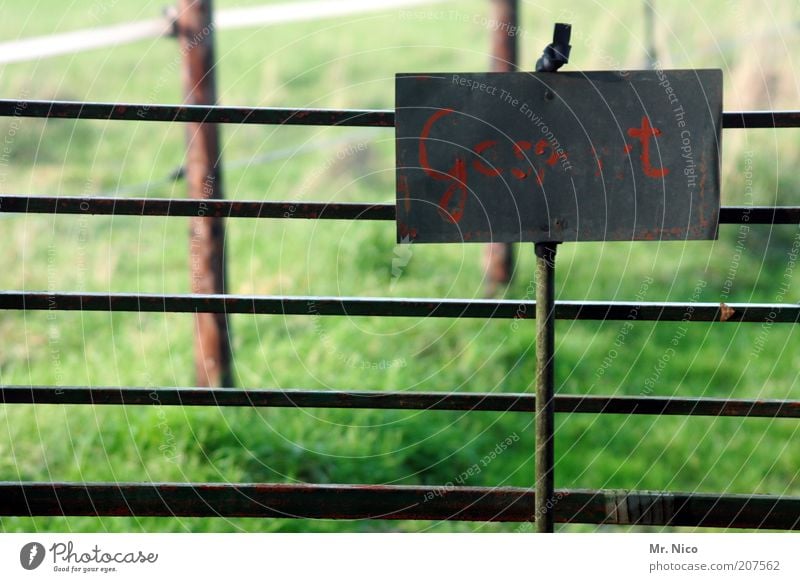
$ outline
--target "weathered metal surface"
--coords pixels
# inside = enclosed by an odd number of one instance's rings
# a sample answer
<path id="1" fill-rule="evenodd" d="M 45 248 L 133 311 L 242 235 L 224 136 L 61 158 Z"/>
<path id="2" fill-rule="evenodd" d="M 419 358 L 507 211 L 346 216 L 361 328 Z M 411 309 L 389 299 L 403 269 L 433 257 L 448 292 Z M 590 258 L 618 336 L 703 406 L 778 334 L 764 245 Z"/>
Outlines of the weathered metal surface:
<path id="1" fill-rule="evenodd" d="M 216 104 L 213 9 L 211 0 L 180 0 L 177 18 L 177 34 L 181 47 L 184 102 L 189 105 L 212 105 Z M 190 286 L 192 293 L 207 294 L 222 294 L 226 292 L 226 277 L 224 217 L 204 216 L 193 216 L 190 222 L 189 256 Z M 221 163 L 217 124 L 192 122 L 186 125 L 187 147 L 185 173 L 189 198 L 202 202 L 223 197 Z M 203 386 L 223 386 L 232 384 L 230 334 L 226 313 L 196 313 L 194 327 L 195 375 L 197 384 Z"/>
<path id="2" fill-rule="evenodd" d="M 367 110 L 345 109 L 237 107 L 225 106 L 198 106 L 151 104 L 85 102 L 0 99 L 0 117 L 19 117 L 176 122 L 199 122 L 241 124 L 395 127 L 395 112 L 391 110 Z M 733 111 L 723 113 L 723 128 L 800 128 L 800 111 Z"/>
<path id="3" fill-rule="evenodd" d="M 536 263 L 536 407 L 535 423 L 536 443 L 535 455 L 536 469 L 536 510 L 537 531 L 541 533 L 550 533 L 554 531 L 554 477 L 555 455 L 554 449 L 555 415 L 555 284 L 555 263 L 557 247 L 556 243 L 537 243 L 535 247 Z"/>
<path id="4" fill-rule="evenodd" d="M 51 118 L 174 122 L 187 123 L 191 122 L 280 125 L 347 126 L 393 127 L 394 123 L 394 112 L 390 110 L 370 110 L 238 107 L 207 105 L 172 105 L 23 100 L 0 100 L 0 116 Z"/>
<path id="5" fill-rule="evenodd" d="M 266 218 L 395 221 L 395 205 L 382 203 L 335 203 L 288 201 L 247 201 L 219 200 L 199 201 L 180 199 L 138 198 L 113 198 L 101 197 L 0 195 L 0 213 L 111 215 L 158 216 L 223 216 L 229 218 Z M 750 224 L 755 225 L 800 224 L 800 206 L 724 206 L 720 208 L 719 224 Z"/>
<path id="6" fill-rule="evenodd" d="M 422 298 L 382 298 L 291 296 L 114 294 L 92 293 L 63 293 L 0 291 L 0 309 L 19 310 L 35 310 L 165 312 L 193 313 L 198 311 L 214 313 L 355 316 L 531 319 L 535 317 L 535 301 Z M 607 320 L 685 322 L 714 322 L 720 320 L 720 303 L 557 301 L 555 305 L 555 319 L 576 320 Z M 746 304 L 732 303 L 728 306 L 736 311 L 726 322 L 732 323 L 747 322 L 797 323 L 800 319 L 800 304 Z"/>
<path id="7" fill-rule="evenodd" d="M 401 519 L 500 522 L 526 522 L 534 519 L 534 494 L 530 489 L 506 487 L 501 488 L 416 486 L 268 484 L 132 483 L 34 483 L 0 482 L 0 516 L 121 516 L 307 518 L 318 519 Z M 557 522 L 629 525 L 652 525 L 795 530 L 800 529 L 800 498 L 762 495 L 723 495 L 713 494 L 587 490 L 556 490 L 554 511 Z"/>
<path id="8" fill-rule="evenodd" d="M 523 393 L 477 393 L 334 391 L 258 389 L 205 388 L 43 386 L 0 386 L 0 403 L 7 404 L 210 406 L 219 407 L 314 408 L 419 410 L 444 411 L 505 412 L 531 413 L 536 411 L 535 395 Z M 626 415 L 664 415 L 729 417 L 800 418 L 800 400 L 762 400 L 637 396 L 555 395 L 555 413 L 621 414 Z"/>
<path id="9" fill-rule="evenodd" d="M 675 240 L 716 238 L 720 196 L 719 149 L 722 109 L 722 78 L 720 70 L 654 71 L 567 73 L 401 74 L 396 76 L 397 240 L 401 242 L 487 242 L 616 240 Z"/>

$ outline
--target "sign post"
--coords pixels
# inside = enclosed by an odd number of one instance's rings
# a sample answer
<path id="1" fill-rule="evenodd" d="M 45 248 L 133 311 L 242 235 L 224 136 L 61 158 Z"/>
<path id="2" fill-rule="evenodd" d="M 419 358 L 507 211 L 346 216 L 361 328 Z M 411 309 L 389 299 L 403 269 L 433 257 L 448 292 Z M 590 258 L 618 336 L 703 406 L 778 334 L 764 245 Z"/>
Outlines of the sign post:
<path id="1" fill-rule="evenodd" d="M 536 341 L 537 367 L 536 371 L 535 460 L 535 522 L 538 533 L 554 533 L 555 484 L 554 479 L 555 452 L 554 447 L 555 419 L 555 376 L 554 372 L 555 342 L 555 262 L 558 242 L 536 242 L 535 246 L 536 264 Z M 558 23 L 555 27 L 553 42 L 545 48 L 542 56 L 536 63 L 536 72 L 555 72 L 568 61 L 570 52 L 571 25 Z"/>
<path id="2" fill-rule="evenodd" d="M 536 285 L 537 351 L 536 402 L 536 530 L 553 531 L 555 505 L 554 486 L 554 408 L 555 256 L 558 243 L 589 241 L 677 241 L 717 239 L 720 200 L 720 134 L 722 118 L 722 76 L 720 70 L 554 72 L 566 62 L 569 51 L 569 25 L 559 25 L 536 68 L 544 72 L 405 74 L 396 75 L 397 241 L 403 243 L 535 242 L 537 269 Z"/>

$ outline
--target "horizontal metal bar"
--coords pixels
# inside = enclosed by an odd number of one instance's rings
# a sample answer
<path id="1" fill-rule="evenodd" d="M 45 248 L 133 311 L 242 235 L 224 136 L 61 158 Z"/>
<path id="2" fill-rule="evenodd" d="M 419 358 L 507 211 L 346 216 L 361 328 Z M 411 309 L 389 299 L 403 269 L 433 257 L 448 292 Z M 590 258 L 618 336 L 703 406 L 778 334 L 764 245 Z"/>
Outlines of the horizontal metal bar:
<path id="1" fill-rule="evenodd" d="M 395 124 L 394 110 L 311 109 L 307 108 L 274 108 L 183 105 L 82 102 L 2 99 L 0 103 L 0 116 L 20 117 L 123 120 L 175 122 L 244 123 L 253 124 L 370 126 L 391 127 Z M 776 128 L 800 127 L 800 111 L 736 111 L 723 113 L 723 128 Z"/>
<path id="2" fill-rule="evenodd" d="M 260 201 L 206 200 L 142 198 L 71 197 L 0 195 L 0 212 L 11 213 L 34 213 L 59 214 L 158 216 L 198 216 L 256 218 L 380 220 L 395 221 L 395 205 L 382 203 L 336 203 L 285 201 L 278 202 Z M 732 206 L 720 208 L 720 222 L 724 224 L 800 224 L 800 207 Z"/>
<path id="3" fill-rule="evenodd" d="M 17 117 L 114 120 L 176 122 L 192 122 L 281 125 L 354 126 L 392 127 L 394 123 L 394 112 L 390 110 L 376 110 L 288 108 L 237 107 L 202 105 L 172 105 L 25 100 L 0 100 L 0 116 Z"/>
<path id="4" fill-rule="evenodd" d="M 775 207 L 767 206 L 721 206 L 719 216 L 721 224 L 766 224 L 770 225 L 777 224 L 800 224 L 800 206 L 779 206 Z"/>
<path id="5" fill-rule="evenodd" d="M 534 394 L 516 393 L 380 392 L 368 391 L 336 391 L 210 388 L 186 387 L 182 388 L 50 386 L 0 386 L 0 404 L 129 405 L 318 408 L 464 411 L 535 412 L 535 398 Z M 783 418 L 800 418 L 800 401 L 780 400 L 760 400 L 637 396 L 555 395 L 556 413 L 600 413 L 611 414 L 713 416 Z"/>
<path id="6" fill-rule="evenodd" d="M 113 311 L 148 312 L 311 315 L 464 318 L 531 319 L 535 318 L 535 301 L 422 298 L 392 298 L 288 296 L 202 295 L 195 294 L 185 295 L 21 292 L 3 290 L 0 294 L 0 309 L 13 310 Z M 555 318 L 567 320 L 612 320 L 709 322 L 716 321 L 743 322 L 795 323 L 800 320 L 800 304 L 738 304 L 658 302 L 556 301 Z"/>
<path id="7" fill-rule="evenodd" d="M 445 520 L 495 522 L 526 522 L 535 520 L 533 490 L 522 488 L 445 487 L 362 485 L 154 483 L 35 483 L 0 482 L 0 516 L 99 516 L 234 517 L 336 519 Z M 731 495 L 613 490 L 556 490 L 555 521 L 565 523 L 769 529 L 794 530 L 800 528 L 800 497 L 760 495 Z"/>
<path id="8" fill-rule="evenodd" d="M 136 198 L 95 198 L 35 196 L 0 195 L 0 213 L 26 213 L 147 216 L 173 216 L 192 217 L 199 216 L 241 218 L 331 219 L 366 220 L 380 220 L 393 221 L 395 217 L 395 204 L 306 202 L 294 201 L 284 202 L 217 200 Z"/>
<path id="9" fill-rule="evenodd" d="M 741 112 L 723 112 L 723 128 L 729 129 L 746 128 L 750 129 L 759 128 L 793 128 L 800 127 L 800 111 L 745 111 Z"/>

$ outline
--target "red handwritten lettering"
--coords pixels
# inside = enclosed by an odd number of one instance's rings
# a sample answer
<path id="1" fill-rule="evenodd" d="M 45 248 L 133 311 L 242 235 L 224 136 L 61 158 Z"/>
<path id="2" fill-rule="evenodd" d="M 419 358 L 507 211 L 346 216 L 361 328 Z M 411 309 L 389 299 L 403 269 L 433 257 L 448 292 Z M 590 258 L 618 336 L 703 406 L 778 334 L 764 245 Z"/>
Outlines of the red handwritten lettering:
<path id="1" fill-rule="evenodd" d="M 661 178 L 668 174 L 669 170 L 665 168 L 654 168 L 651 163 L 650 158 L 650 139 L 662 134 L 661 130 L 651 127 L 649 117 L 645 116 L 642 119 L 642 123 L 640 128 L 632 128 L 628 129 L 628 135 L 639 140 L 642 148 L 641 158 L 644 172 L 646 176 L 653 178 Z"/>
<path id="2" fill-rule="evenodd" d="M 454 223 L 458 223 L 462 219 L 467 198 L 467 186 L 466 182 L 467 178 L 466 165 L 461 158 L 456 158 L 452 176 L 454 180 L 446 190 L 439 202 L 439 212 L 442 217 Z M 456 191 L 458 194 L 458 200 L 455 209 L 448 210 L 451 199 Z"/>
<path id="3" fill-rule="evenodd" d="M 520 140 L 513 143 L 513 149 L 515 157 L 520 160 L 525 160 L 526 156 L 524 152 L 531 149 L 532 145 L 529 141 Z M 511 171 L 512 175 L 519 180 L 522 180 L 529 177 L 533 168 L 531 163 L 531 169 L 525 171 L 519 168 L 512 168 Z"/>
<path id="4" fill-rule="evenodd" d="M 603 171 L 603 163 L 594 146 L 592 146 L 591 149 L 592 155 L 595 159 L 597 168 L 594 175 L 597 177 L 601 176 Z"/>
<path id="5" fill-rule="evenodd" d="M 473 166 L 476 170 L 485 175 L 491 177 L 500 176 L 502 172 L 502 168 L 492 168 L 486 165 L 479 159 L 475 159 L 473 162 Z M 473 151 L 480 156 L 488 149 L 495 147 L 498 143 L 494 140 L 487 140 L 476 145 Z"/>
<path id="6" fill-rule="evenodd" d="M 402 198 L 404 202 L 404 207 L 407 213 L 409 211 L 411 206 L 411 201 L 407 175 L 398 175 L 397 182 L 397 190 L 400 198 Z"/>
<path id="7" fill-rule="evenodd" d="M 536 145 L 535 153 L 538 155 L 543 155 L 546 149 L 549 145 L 551 152 L 550 156 L 546 162 L 548 166 L 553 166 L 558 162 L 559 156 L 555 148 L 544 139 L 540 139 Z"/>
<path id="8" fill-rule="evenodd" d="M 446 220 L 457 223 L 462 219 L 467 198 L 467 176 L 466 165 L 462 158 L 456 158 L 454 165 L 448 170 L 444 172 L 433 169 L 430 165 L 427 148 L 427 141 L 435 123 L 445 116 L 453 113 L 453 109 L 440 109 L 430 116 L 424 125 L 419 139 L 419 157 L 420 165 L 427 175 L 438 181 L 446 181 L 450 183 L 439 201 L 439 213 Z M 451 200 L 456 192 L 458 196 L 455 207 L 452 211 L 448 210 Z"/>

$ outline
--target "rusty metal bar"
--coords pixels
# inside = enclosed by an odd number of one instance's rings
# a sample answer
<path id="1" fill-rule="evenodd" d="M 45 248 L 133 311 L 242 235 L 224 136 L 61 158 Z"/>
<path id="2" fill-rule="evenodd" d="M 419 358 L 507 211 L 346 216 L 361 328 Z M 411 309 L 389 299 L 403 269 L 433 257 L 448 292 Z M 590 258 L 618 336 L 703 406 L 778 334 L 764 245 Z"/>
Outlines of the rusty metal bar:
<path id="1" fill-rule="evenodd" d="M 177 20 L 177 34 L 181 47 L 184 100 L 187 105 L 215 105 L 216 99 L 213 11 L 212 0 L 179 0 Z M 191 293 L 220 294 L 226 293 L 226 272 L 224 234 L 224 218 L 197 214 L 190 221 L 189 261 L 190 273 Z M 214 123 L 192 123 L 186 125 L 186 179 L 189 198 L 205 205 L 209 199 L 223 199 L 221 164 L 218 128 Z M 194 336 L 195 356 L 195 375 L 197 384 L 203 386 L 223 386 L 232 384 L 230 336 L 227 314 L 198 312 L 195 316 Z"/>
<path id="2" fill-rule="evenodd" d="M 536 409 L 534 395 L 526 393 L 395 392 L 311 390 L 247 389 L 183 387 L 113 387 L 0 385 L 0 404 L 102 405 L 138 405 L 350 409 L 372 409 L 533 413 Z M 762 400 L 639 396 L 555 395 L 555 413 L 621 414 L 626 415 L 662 415 L 767 418 L 800 418 L 800 400 Z"/>
<path id="3" fill-rule="evenodd" d="M 199 216 L 238 218 L 334 219 L 339 220 L 372 220 L 395 221 L 395 205 L 372 203 L 331 203 L 290 201 L 286 202 L 258 201 L 202 200 L 142 198 L 90 198 L 0 195 L 0 213 L 34 213 L 57 214 L 156 216 L 190 217 Z"/>
<path id="4" fill-rule="evenodd" d="M 394 127 L 394 110 L 362 110 L 340 109 L 234 107 L 208 105 L 172 105 L 54 101 L 18 100 L 0 100 L 0 116 L 48 118 L 173 122 L 187 123 L 191 122 L 280 125 L 348 126 Z"/>
<path id="5" fill-rule="evenodd" d="M 0 310 L 36 310 L 156 312 L 303 315 L 465 318 L 531 319 L 535 317 L 536 301 L 422 298 L 378 298 L 310 296 L 196 295 L 173 295 L 113 293 L 59 293 L 12 291 L 0 291 Z M 555 305 L 555 319 L 576 320 L 606 320 L 694 322 L 746 322 L 797 323 L 800 319 L 800 304 L 778 304 L 734 303 L 729 304 L 705 303 L 596 301 L 557 301 Z"/>
<path id="6" fill-rule="evenodd" d="M 140 121 L 228 123 L 241 124 L 350 126 L 393 127 L 395 119 L 393 110 L 320 109 L 314 108 L 275 108 L 208 106 L 54 101 L 0 99 L 0 117 L 20 117 Z M 800 128 L 800 111 L 733 111 L 723 113 L 723 128 Z"/>
<path id="7" fill-rule="evenodd" d="M 554 529 L 554 477 L 555 455 L 554 451 L 555 385 L 554 375 L 555 363 L 555 263 L 557 243 L 536 243 L 535 247 L 536 261 L 536 388 L 535 432 L 536 436 L 535 463 L 536 473 L 536 504 L 535 508 L 537 531 L 541 533 L 552 533 Z"/>
<path id="8" fill-rule="evenodd" d="M 251 201 L 211 200 L 203 201 L 182 199 L 52 196 L 0 195 L 0 213 L 58 214 L 156 216 L 190 217 L 195 216 L 208 216 L 232 218 L 270 218 L 395 221 L 395 205 L 383 203 L 336 203 L 289 201 Z M 800 206 L 723 206 L 720 211 L 720 224 L 751 224 L 755 225 L 800 224 Z"/>
<path id="9" fill-rule="evenodd" d="M 255 484 L 162 483 L 130 483 L 0 482 L 0 516 L 117 516 L 299 518 L 324 519 L 399 519 L 501 522 L 528 522 L 534 520 L 534 492 L 525 488 L 442 487 L 367 485 Z M 800 529 L 800 498 L 783 496 L 653 492 L 618 490 L 556 490 L 554 513 L 557 522 L 650 526 L 675 526 L 794 530 Z"/>

